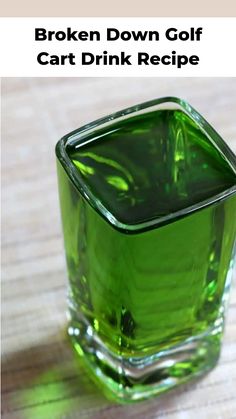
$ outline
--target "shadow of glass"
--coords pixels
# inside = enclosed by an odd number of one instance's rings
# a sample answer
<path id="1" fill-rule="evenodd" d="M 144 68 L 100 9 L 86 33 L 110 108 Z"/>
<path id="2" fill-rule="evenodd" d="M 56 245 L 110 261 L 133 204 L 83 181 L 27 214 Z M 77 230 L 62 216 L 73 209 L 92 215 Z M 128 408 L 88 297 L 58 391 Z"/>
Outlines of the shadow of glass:
<path id="1" fill-rule="evenodd" d="M 89 378 L 81 362 L 72 349 L 70 343 L 66 340 L 64 331 L 62 336 L 54 336 L 39 345 L 15 353 L 2 359 L 2 413 L 7 417 L 14 417 L 28 419 L 52 419 L 68 417 L 73 412 L 75 412 L 75 418 L 80 417 L 79 412 L 84 411 L 88 411 L 94 408 L 107 406 L 109 402 Z"/>
<path id="2" fill-rule="evenodd" d="M 186 399 L 189 392 L 197 385 L 199 380 L 179 388 L 154 399 L 133 404 L 123 405 L 108 400 L 90 378 L 82 362 L 76 355 L 66 337 L 65 330 L 60 335 L 51 337 L 39 345 L 15 353 L 2 359 L 2 418 L 13 419 L 54 419 L 85 418 L 98 419 L 127 418 L 136 417 L 142 419 L 169 412 L 178 412 L 178 405 L 181 399 Z"/>

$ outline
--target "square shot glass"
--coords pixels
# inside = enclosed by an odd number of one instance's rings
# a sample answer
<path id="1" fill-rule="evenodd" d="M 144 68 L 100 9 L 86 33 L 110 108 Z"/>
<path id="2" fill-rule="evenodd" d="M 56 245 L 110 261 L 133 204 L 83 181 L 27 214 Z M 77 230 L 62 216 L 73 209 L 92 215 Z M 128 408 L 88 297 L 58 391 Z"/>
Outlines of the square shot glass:
<path id="1" fill-rule="evenodd" d="M 68 331 L 75 350 L 84 360 L 89 370 L 106 391 L 118 400 L 125 402 L 148 398 L 204 373 L 214 367 L 219 357 L 223 331 L 226 305 L 233 268 L 236 228 L 236 158 L 222 139 L 197 111 L 184 101 L 173 97 L 166 97 L 129 108 L 93 122 L 63 137 L 56 145 L 59 190 L 66 257 L 69 281 L 69 304 L 70 320 Z"/>

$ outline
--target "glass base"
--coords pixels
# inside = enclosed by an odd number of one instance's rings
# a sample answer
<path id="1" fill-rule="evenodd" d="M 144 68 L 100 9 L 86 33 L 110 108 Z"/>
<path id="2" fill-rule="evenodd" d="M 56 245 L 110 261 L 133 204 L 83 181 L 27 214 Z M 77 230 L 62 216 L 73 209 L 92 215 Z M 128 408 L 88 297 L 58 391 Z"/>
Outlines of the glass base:
<path id="1" fill-rule="evenodd" d="M 221 343 L 223 319 L 218 319 L 215 323 L 219 326 L 214 326 L 201 335 L 194 336 L 184 341 L 179 345 L 170 347 L 167 349 L 150 356 L 138 357 L 125 357 L 119 356 L 108 349 L 101 340 L 94 329 L 88 323 L 86 319 L 71 310 L 71 319 L 68 332 L 77 353 L 84 358 L 85 364 L 89 369 L 93 376 L 109 397 L 121 402 L 129 402 L 146 399 L 152 396 L 157 395 L 189 380 L 204 374 L 214 367 L 219 357 Z"/>

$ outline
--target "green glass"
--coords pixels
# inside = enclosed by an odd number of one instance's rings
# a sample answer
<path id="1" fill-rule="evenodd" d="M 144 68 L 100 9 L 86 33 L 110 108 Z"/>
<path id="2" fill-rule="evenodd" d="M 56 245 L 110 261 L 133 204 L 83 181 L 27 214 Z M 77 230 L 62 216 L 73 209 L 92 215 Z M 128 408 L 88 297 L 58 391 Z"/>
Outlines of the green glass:
<path id="1" fill-rule="evenodd" d="M 177 98 L 163 98 L 130 108 L 89 124 L 63 137 L 57 145 L 59 187 L 69 284 L 70 323 L 68 331 L 75 349 L 83 358 L 93 375 L 106 391 L 118 400 L 131 401 L 150 397 L 206 372 L 216 364 L 220 352 L 226 304 L 233 268 L 236 228 L 236 158 L 214 129 L 187 103 Z"/>

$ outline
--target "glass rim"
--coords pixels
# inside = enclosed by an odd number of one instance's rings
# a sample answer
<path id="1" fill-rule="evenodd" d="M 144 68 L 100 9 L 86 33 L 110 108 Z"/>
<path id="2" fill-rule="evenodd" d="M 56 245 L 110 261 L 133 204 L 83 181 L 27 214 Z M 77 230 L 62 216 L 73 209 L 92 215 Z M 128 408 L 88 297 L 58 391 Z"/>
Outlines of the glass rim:
<path id="1" fill-rule="evenodd" d="M 92 192 L 87 186 L 85 181 L 80 177 L 76 168 L 70 159 L 66 151 L 66 147 L 68 143 L 73 144 L 74 141 L 79 145 L 84 145 L 87 136 L 93 132 L 95 133 L 102 128 L 109 127 L 116 123 L 137 115 L 152 111 L 167 109 L 179 109 L 189 116 L 206 136 L 213 145 L 220 153 L 236 175 L 236 157 L 222 138 L 206 120 L 190 105 L 184 100 L 176 97 L 168 96 L 141 103 L 114 113 L 102 118 L 100 118 L 77 129 L 65 135 L 57 142 L 55 150 L 59 161 L 76 189 L 95 211 L 99 214 L 113 227 L 124 233 L 137 233 L 159 227 L 178 220 L 199 210 L 221 201 L 236 193 L 236 184 L 222 192 L 205 199 L 185 208 L 178 210 L 169 214 L 134 224 L 127 224 L 120 221 L 114 216 Z M 96 141 L 96 134 L 90 141 Z"/>

